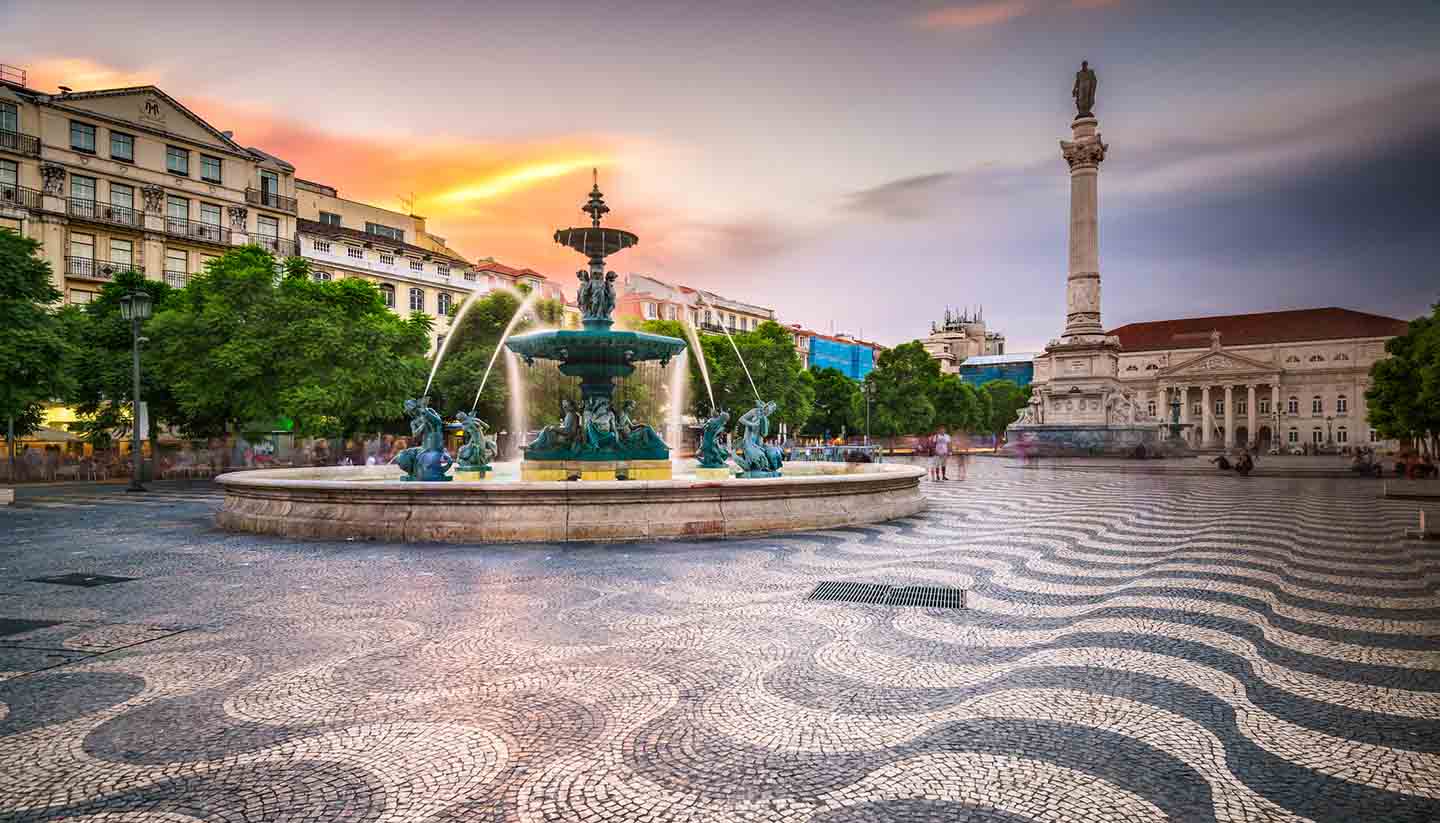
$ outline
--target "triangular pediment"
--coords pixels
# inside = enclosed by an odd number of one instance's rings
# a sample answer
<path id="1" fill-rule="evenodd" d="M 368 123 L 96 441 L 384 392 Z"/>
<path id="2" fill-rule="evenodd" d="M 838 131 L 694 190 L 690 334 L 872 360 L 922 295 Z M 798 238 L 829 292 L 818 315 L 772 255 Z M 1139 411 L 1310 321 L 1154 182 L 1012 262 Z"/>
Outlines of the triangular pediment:
<path id="1" fill-rule="evenodd" d="M 1218 349 L 1213 349 L 1190 358 L 1161 371 L 1160 376 L 1201 375 L 1220 373 L 1249 373 L 1259 371 L 1274 372 L 1278 369 L 1277 365 Z"/>
<path id="2" fill-rule="evenodd" d="M 75 111 L 92 113 L 101 117 L 133 123 L 139 126 L 182 137 L 194 142 L 246 155 L 245 149 L 174 99 L 156 87 L 142 86 L 129 88 L 76 93 L 52 99 L 52 103 Z"/>

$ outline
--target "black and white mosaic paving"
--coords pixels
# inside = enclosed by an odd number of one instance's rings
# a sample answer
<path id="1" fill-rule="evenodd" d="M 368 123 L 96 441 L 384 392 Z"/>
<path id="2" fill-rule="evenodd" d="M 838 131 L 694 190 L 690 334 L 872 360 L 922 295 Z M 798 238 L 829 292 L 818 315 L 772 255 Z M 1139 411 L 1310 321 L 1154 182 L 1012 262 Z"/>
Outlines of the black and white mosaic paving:
<path id="1" fill-rule="evenodd" d="M 973 821 L 1440 821 L 1440 547 L 1403 539 L 1414 506 L 1377 498 L 1378 485 L 1358 480 L 1137 476 L 1017 469 L 999 460 L 974 460 L 967 482 L 926 485 L 931 508 L 922 516 L 877 526 L 745 541 L 587 546 L 405 546 L 287 541 L 225 534 L 212 526 L 218 496 L 207 486 L 133 498 L 103 490 L 50 496 L 26 491 L 0 522 L 0 821 L 192 823 L 196 821 Z M 820 580 L 965 589 L 964 610 L 806 600 Z M 70 573 L 134 578 L 114 586 L 59 586 L 31 581 Z"/>

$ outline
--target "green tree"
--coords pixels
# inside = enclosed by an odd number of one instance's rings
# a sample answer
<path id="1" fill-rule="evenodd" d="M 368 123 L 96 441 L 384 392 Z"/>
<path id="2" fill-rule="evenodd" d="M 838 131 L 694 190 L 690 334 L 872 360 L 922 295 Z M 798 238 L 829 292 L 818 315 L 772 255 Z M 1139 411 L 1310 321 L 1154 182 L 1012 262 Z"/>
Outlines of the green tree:
<path id="1" fill-rule="evenodd" d="M 107 448 L 115 437 L 127 437 L 133 422 L 133 343 L 131 322 L 120 317 L 121 297 L 137 289 L 150 295 L 153 313 L 158 314 L 169 306 L 174 291 L 163 282 L 146 279 L 141 271 L 118 272 L 87 305 L 67 307 L 64 314 L 67 335 L 76 347 L 77 359 L 73 384 L 65 400 L 74 405 L 79 419 L 70 428 L 98 448 Z M 141 396 L 148 408 L 149 436 L 153 441 L 163 425 L 178 424 L 194 437 L 218 433 L 213 426 L 195 429 L 179 408 L 168 384 L 154 366 L 154 355 L 142 345 Z M 142 335 L 152 339 L 149 322 L 142 326 Z"/>
<path id="2" fill-rule="evenodd" d="M 954 374 L 943 374 L 936 383 L 933 401 L 936 412 L 935 422 L 937 426 L 943 426 L 952 432 L 977 432 L 988 431 L 988 410 L 983 418 L 979 395 L 975 387 Z"/>
<path id="3" fill-rule="evenodd" d="M 933 399 L 941 374 L 938 362 L 931 358 L 920 341 L 913 341 L 882 352 L 867 379 L 872 385 L 871 432 L 883 436 L 909 435 L 929 432 L 935 424 L 936 411 Z"/>
<path id="4" fill-rule="evenodd" d="M 818 436 L 838 437 L 847 432 L 863 429 L 864 401 L 860 385 L 835 368 L 812 366 L 809 371 L 813 381 L 815 394 L 814 404 L 815 410 L 806 427 L 807 433 Z M 856 410 L 858 406 L 860 414 L 857 419 Z"/>
<path id="5" fill-rule="evenodd" d="M 982 431 L 996 435 L 998 444 L 998 439 L 1009 425 L 1017 419 L 1020 410 L 1028 403 L 1031 391 L 1029 385 L 1023 388 L 1011 380 L 1000 379 L 988 381 L 980 387 L 980 392 L 989 398 L 988 419 Z"/>
<path id="6" fill-rule="evenodd" d="M 54 305 L 62 296 L 52 283 L 50 266 L 39 255 L 40 243 L 9 230 L 0 230 L 0 330 L 0 422 L 0 426 L 14 429 L 15 436 L 7 439 L 12 459 L 16 437 L 27 435 L 41 426 L 44 402 L 61 398 L 71 390 L 70 373 L 74 351 L 64 335 L 64 325 Z"/>
<path id="7" fill-rule="evenodd" d="M 753 330 L 733 333 L 733 343 L 723 334 L 707 334 L 700 337 L 717 406 L 730 411 L 732 422 L 755 405 L 757 391 L 761 399 L 775 402 L 778 408 L 771 425 L 784 423 L 796 430 L 801 430 L 813 412 L 815 390 L 813 378 L 802 365 L 789 332 L 773 321 L 766 321 Z M 692 392 L 692 409 L 697 417 L 709 416 L 708 399 L 701 393 Z"/>
<path id="8" fill-rule="evenodd" d="M 1440 303 L 1436 303 L 1431 316 L 1418 318 L 1410 322 L 1407 334 L 1390 339 L 1386 344 L 1387 357 L 1376 362 L 1371 368 L 1371 385 L 1366 394 L 1369 423 L 1382 436 L 1388 438 L 1413 439 L 1432 454 L 1440 454 Z"/>

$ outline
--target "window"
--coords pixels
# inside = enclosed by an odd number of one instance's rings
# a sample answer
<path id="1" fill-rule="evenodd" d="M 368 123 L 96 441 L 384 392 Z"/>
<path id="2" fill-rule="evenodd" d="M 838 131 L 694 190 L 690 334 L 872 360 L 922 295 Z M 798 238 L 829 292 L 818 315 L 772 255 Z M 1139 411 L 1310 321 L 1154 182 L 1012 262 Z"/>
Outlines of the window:
<path id="1" fill-rule="evenodd" d="M 171 279 L 169 275 L 185 275 L 188 271 L 188 255 L 186 251 L 177 249 L 167 249 L 166 253 L 164 270 L 167 276 L 167 283 Z"/>
<path id="2" fill-rule="evenodd" d="M 167 169 L 170 173 L 182 176 L 189 176 L 189 150 L 173 146 L 166 146 L 166 163 Z"/>
<path id="3" fill-rule="evenodd" d="M 94 292 L 79 290 L 70 290 L 69 295 L 69 302 L 73 304 L 83 304 L 91 302 L 95 296 Z"/>
<path id="4" fill-rule="evenodd" d="M 13 187 L 18 185 L 18 165 L 14 161 L 4 160 L 0 160 L 0 186 L 9 187 Z"/>
<path id="5" fill-rule="evenodd" d="M 470 271 L 465 271 L 463 274 L 464 280 L 473 282 L 477 280 L 477 276 L 476 272 Z"/>
<path id="6" fill-rule="evenodd" d="M 1299 442 L 1299 434 L 1297 429 L 1293 428 L 1289 430 L 1287 437 L 1288 442 L 1293 444 Z"/>
<path id="7" fill-rule="evenodd" d="M 1212 402 L 1215 416 L 1219 417 L 1224 415 L 1224 400 L 1216 400 Z"/>
<path id="8" fill-rule="evenodd" d="M 96 200 L 96 179 L 91 177 L 84 177 L 77 175 L 71 175 L 71 198 L 92 201 Z"/>
<path id="9" fill-rule="evenodd" d="M 1139 372 L 1139 367 L 1132 364 L 1126 367 L 1126 372 Z"/>
<path id="10" fill-rule="evenodd" d="M 73 233 L 70 236 L 70 256 L 74 258 L 78 258 L 89 260 L 94 259 L 94 236 L 89 234 Z"/>
<path id="11" fill-rule="evenodd" d="M 379 263 L 386 265 L 394 265 L 395 259 L 393 254 L 382 252 L 379 255 Z"/>
<path id="12" fill-rule="evenodd" d="M 96 136 L 96 126 L 76 121 L 71 121 L 70 128 L 71 149 L 90 154 L 95 154 Z"/>
<path id="13" fill-rule="evenodd" d="M 330 253 L 331 249 L 331 245 L 329 241 L 324 241 L 316 239 L 317 240 L 312 240 L 312 249 L 317 252 Z"/>
<path id="14" fill-rule="evenodd" d="M 1370 429 L 1368 433 L 1369 442 L 1377 442 L 1378 440 L 1377 433 L 1375 429 Z"/>
<path id="15" fill-rule="evenodd" d="M 329 272 L 316 270 L 312 275 L 314 280 L 318 282 L 330 282 L 332 279 L 332 274 Z"/>
<path id="16" fill-rule="evenodd" d="M 15 104 L 7 102 L 0 102 L 0 130 L 11 132 L 19 132 L 19 125 L 18 108 Z"/>
<path id="17" fill-rule="evenodd" d="M 395 308 L 395 289 L 393 285 L 387 284 L 381 284 L 379 287 L 386 306 L 390 308 Z"/>
<path id="18" fill-rule="evenodd" d="M 1339 361 L 1348 361 L 1350 358 L 1344 353 L 1338 353 L 1332 360 Z"/>
<path id="19" fill-rule="evenodd" d="M 1147 413 L 1152 417 L 1156 416 L 1157 410 L 1157 405 L 1155 400 L 1150 400 L 1147 404 Z M 858 355 L 858 349 L 857 352 Z"/>
<path id="20" fill-rule="evenodd" d="M 116 183 L 109 184 L 110 202 L 112 206 L 130 209 L 134 209 L 134 192 L 133 187 Z"/>
<path id="21" fill-rule="evenodd" d="M 1145 368 L 1148 371 L 1153 371 L 1158 370 L 1159 367 L 1156 364 L 1152 363 L 1146 365 Z M 1003 350 L 1001 353 L 1003 354 Z"/>
<path id="22" fill-rule="evenodd" d="M 1309 358 L 1309 362 L 1313 363 L 1320 362 L 1324 362 L 1325 358 L 1321 355 L 1317 354 L 1313 355 Z"/>
<path id="23" fill-rule="evenodd" d="M 424 268 L 423 261 L 415 259 L 409 259 L 409 267 L 411 271 L 418 272 L 423 272 Z"/>
<path id="24" fill-rule="evenodd" d="M 257 214 L 257 234 L 271 238 L 276 238 L 279 234 L 279 222 L 277 218 L 270 216 L 261 214 Z"/>
<path id="25" fill-rule="evenodd" d="M 1348 435 L 1346 427 L 1337 427 L 1335 434 L 1336 442 L 1341 444 L 1348 443 Z"/>
<path id="26" fill-rule="evenodd" d="M 367 222 L 365 231 L 370 234 L 378 235 L 396 241 L 404 241 L 404 231 L 400 229 L 384 225 L 371 222 Z"/>
<path id="27" fill-rule="evenodd" d="M 1200 416 L 1202 413 L 1202 403 L 1199 401 L 1194 401 L 1192 405 L 1191 411 L 1193 416 Z"/>
<path id="28" fill-rule="evenodd" d="M 110 133 L 110 153 L 111 159 L 127 162 L 134 162 L 134 137 L 128 134 L 112 131 Z"/>
<path id="29" fill-rule="evenodd" d="M 347 246 L 347 256 L 354 259 L 364 259 L 364 250 L 360 248 L 351 246 Z"/>
<path id="30" fill-rule="evenodd" d="M 1300 361 L 1297 356 L 1291 355 L 1286 358 L 1286 363 L 1299 363 Z"/>
<path id="31" fill-rule="evenodd" d="M 1236 400 L 1236 415 L 1243 415 L 1248 414 L 1248 400 L 1242 400 Z"/>
<path id="32" fill-rule="evenodd" d="M 222 219 L 222 210 L 220 206 L 213 204 L 202 202 L 200 205 L 200 222 L 214 226 L 220 226 Z"/>
<path id="33" fill-rule="evenodd" d="M 172 195 L 167 197 L 167 217 L 176 220 L 189 220 L 189 199 L 178 197 Z"/>
<path id="34" fill-rule="evenodd" d="M 1319 427 L 1315 427 L 1312 431 L 1312 443 L 1318 445 L 1324 442 L 1324 433 Z"/>
<path id="35" fill-rule="evenodd" d="M 411 311 L 425 311 L 425 295 L 424 291 L 418 288 L 411 288 L 409 291 L 409 306 Z"/>
<path id="36" fill-rule="evenodd" d="M 109 246 L 109 261 L 114 264 L 117 270 L 129 269 L 133 264 L 133 246 L 131 240 L 121 239 L 111 239 Z"/>
<path id="37" fill-rule="evenodd" d="M 340 215 L 323 211 L 322 210 L 319 214 L 321 224 L 339 227 L 342 225 L 342 219 Z"/>
<path id="38" fill-rule="evenodd" d="M 200 175 L 202 180 L 207 182 L 218 183 L 222 183 L 222 160 L 217 157 L 202 154 L 200 157 Z"/>
<path id="39" fill-rule="evenodd" d="M 1346 414 L 1348 411 L 1348 398 L 1344 395 L 1338 395 L 1336 402 L 1336 410 L 1337 414 Z"/>
<path id="40" fill-rule="evenodd" d="M 437 310 L 440 315 L 445 316 L 449 316 L 451 312 L 453 300 L 452 295 L 448 293 L 442 292 L 437 296 Z"/>
<path id="41" fill-rule="evenodd" d="M 666 313 L 667 311 L 667 319 L 672 321 L 677 320 L 678 314 L 678 310 L 676 306 L 672 304 L 667 306 Z"/>
<path id="42" fill-rule="evenodd" d="M 1269 414 L 1271 411 L 1271 404 L 1270 400 L 1261 398 L 1258 402 L 1258 411 L 1262 414 Z"/>
<path id="43" fill-rule="evenodd" d="M 1298 414 L 1298 398 L 1292 395 L 1287 402 L 1287 413 L 1293 415 Z"/>
<path id="44" fill-rule="evenodd" d="M 648 301 L 643 302 L 644 316 L 646 320 L 652 320 L 656 318 L 656 311 L 655 304 Z"/>
<path id="45" fill-rule="evenodd" d="M 1312 398 L 1312 415 L 1318 415 L 1323 413 L 1323 401 L 1322 397 L 1317 395 Z"/>

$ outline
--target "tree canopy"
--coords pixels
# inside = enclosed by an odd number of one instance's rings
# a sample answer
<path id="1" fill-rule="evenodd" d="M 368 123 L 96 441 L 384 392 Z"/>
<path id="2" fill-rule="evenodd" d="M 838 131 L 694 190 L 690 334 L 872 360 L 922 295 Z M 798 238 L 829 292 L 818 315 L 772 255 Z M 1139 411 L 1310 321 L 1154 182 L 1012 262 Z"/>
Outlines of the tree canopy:
<path id="1" fill-rule="evenodd" d="M 864 430 L 864 400 L 860 385 L 833 367 L 813 367 L 809 370 L 814 386 L 814 412 L 806 426 L 807 433 L 832 439 L 857 430 Z"/>
<path id="2" fill-rule="evenodd" d="M 916 434 L 931 431 L 936 419 L 935 392 L 941 376 L 939 364 L 932 358 L 919 341 L 913 341 L 882 352 L 867 379 L 872 387 L 871 430 L 874 434 L 885 436 Z"/>
<path id="3" fill-rule="evenodd" d="M 53 284 L 50 266 L 39 255 L 40 243 L 6 229 L 0 229 L 0 330 L 0 428 L 13 421 L 17 437 L 31 433 L 41 426 L 44 402 L 61 398 L 70 390 L 74 351 L 64 332 L 64 325 L 54 305 L 63 297 Z"/>
<path id="4" fill-rule="evenodd" d="M 738 419 L 739 414 L 755 405 L 757 391 L 761 399 L 775 402 L 778 407 L 771 424 L 784 423 L 798 430 L 803 427 L 813 412 L 815 392 L 812 376 L 802 365 L 789 332 L 773 321 L 765 321 L 752 331 L 732 332 L 733 343 L 723 334 L 706 334 L 699 337 L 706 360 L 717 407 L 731 411 L 732 420 Z M 701 418 L 709 416 L 709 403 L 702 386 L 699 392 L 692 391 L 692 413 Z M 737 357 L 737 348 L 744 365 Z"/>
<path id="5" fill-rule="evenodd" d="M 979 391 L 989 399 L 985 425 L 979 429 L 997 436 L 1002 435 L 1007 427 L 1017 419 L 1019 412 L 1029 401 L 1031 390 L 1029 386 L 1021 387 L 1013 381 L 1005 379 L 990 380 L 981 386 Z"/>
<path id="6" fill-rule="evenodd" d="M 1365 394 L 1370 424 L 1382 437 L 1416 440 L 1434 454 L 1440 454 L 1440 302 L 1433 307 L 1432 315 L 1411 320 L 1407 333 L 1386 342 L 1387 357 L 1376 362 L 1371 369 L 1371 385 Z"/>

